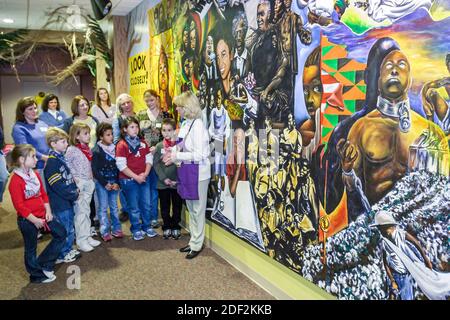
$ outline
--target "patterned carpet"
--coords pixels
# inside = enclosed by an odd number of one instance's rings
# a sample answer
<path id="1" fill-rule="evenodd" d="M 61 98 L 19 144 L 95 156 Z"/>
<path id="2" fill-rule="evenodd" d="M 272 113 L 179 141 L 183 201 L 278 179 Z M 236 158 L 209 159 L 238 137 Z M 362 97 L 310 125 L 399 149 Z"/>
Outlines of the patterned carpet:
<path id="1" fill-rule="evenodd" d="M 178 252 L 179 248 L 187 244 L 189 236 L 184 232 L 180 240 L 164 240 L 161 236 L 136 242 L 128 236 L 123 239 L 113 239 L 111 243 L 103 244 L 91 253 L 84 253 L 80 259 L 71 264 L 58 264 L 55 271 L 57 279 L 51 284 L 29 284 L 23 261 L 23 241 L 16 223 L 16 214 L 12 207 L 8 192 L 5 192 L 5 200 L 0 209 L 0 282 L 1 286 L 0 299 L 172 299 L 250 299 L 274 299 L 271 295 L 259 287 L 207 247 L 197 258 L 190 260 L 185 259 L 185 254 Z M 44 239 L 39 241 L 38 250 L 41 251 L 49 240 L 49 236 L 45 234 Z M 129 236 L 129 224 L 123 224 L 124 232 Z M 79 270 L 80 289 L 76 289 L 78 284 L 75 276 Z"/>

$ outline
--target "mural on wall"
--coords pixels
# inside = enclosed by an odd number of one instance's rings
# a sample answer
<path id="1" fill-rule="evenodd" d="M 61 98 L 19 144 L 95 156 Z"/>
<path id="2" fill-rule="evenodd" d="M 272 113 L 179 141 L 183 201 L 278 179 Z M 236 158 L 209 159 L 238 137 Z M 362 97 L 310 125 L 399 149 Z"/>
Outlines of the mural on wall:
<path id="1" fill-rule="evenodd" d="M 446 299 L 450 294 L 450 276 L 448 264 L 448 219 L 450 211 L 450 110 L 450 35 L 445 30 L 450 21 L 450 6 L 447 1 L 433 0 L 382 1 L 366 0 L 282 0 L 192 1 L 163 1 L 148 11 L 150 42 L 151 88 L 159 89 L 165 97 L 164 87 L 157 75 L 165 60 L 160 58 L 163 51 L 167 54 L 168 93 L 165 104 L 170 109 L 170 99 L 181 92 L 191 89 L 199 97 L 203 111 L 203 121 L 211 136 L 212 179 L 208 193 L 208 210 L 212 220 L 289 268 L 341 299 Z"/>

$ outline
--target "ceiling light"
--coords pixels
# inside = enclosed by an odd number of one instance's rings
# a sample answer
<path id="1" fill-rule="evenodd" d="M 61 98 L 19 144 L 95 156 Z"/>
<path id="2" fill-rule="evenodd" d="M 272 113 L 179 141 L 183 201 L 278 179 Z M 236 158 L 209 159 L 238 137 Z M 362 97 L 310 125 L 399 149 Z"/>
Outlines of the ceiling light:
<path id="1" fill-rule="evenodd" d="M 9 18 L 6 18 L 2 20 L 4 23 L 10 24 L 14 23 L 14 20 Z"/>

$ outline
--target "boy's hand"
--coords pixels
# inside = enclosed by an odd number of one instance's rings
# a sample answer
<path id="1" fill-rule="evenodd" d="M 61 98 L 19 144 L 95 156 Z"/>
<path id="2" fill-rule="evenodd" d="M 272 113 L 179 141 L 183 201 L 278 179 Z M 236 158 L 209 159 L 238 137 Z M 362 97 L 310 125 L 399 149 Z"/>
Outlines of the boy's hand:
<path id="1" fill-rule="evenodd" d="M 120 186 L 119 185 L 115 183 L 115 184 L 112 185 L 112 190 L 116 190 L 114 191 L 120 190 Z"/>
<path id="2" fill-rule="evenodd" d="M 165 185 L 167 186 L 171 186 L 172 185 L 172 181 L 170 179 L 166 178 L 164 181 Z"/>

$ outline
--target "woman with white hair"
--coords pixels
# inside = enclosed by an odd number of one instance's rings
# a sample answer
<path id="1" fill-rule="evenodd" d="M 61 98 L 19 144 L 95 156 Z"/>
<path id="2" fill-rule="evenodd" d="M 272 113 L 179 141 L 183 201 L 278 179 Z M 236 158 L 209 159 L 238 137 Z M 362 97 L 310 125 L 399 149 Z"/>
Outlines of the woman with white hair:
<path id="1" fill-rule="evenodd" d="M 132 116 L 136 116 L 134 109 L 134 103 L 133 99 L 130 95 L 126 93 L 122 93 L 117 97 L 116 102 L 116 106 L 118 110 L 117 114 L 114 117 L 112 122 L 114 141 L 115 145 L 120 139 L 120 130 L 121 124 L 126 117 Z"/>
<path id="2" fill-rule="evenodd" d="M 174 102 L 177 111 L 181 118 L 185 119 L 181 125 L 178 135 L 178 144 L 165 153 L 162 161 L 167 165 L 174 163 L 178 165 L 178 192 L 182 198 L 186 200 L 186 205 L 189 211 L 189 228 L 191 237 L 188 245 L 180 249 L 180 252 L 188 252 L 186 259 L 191 259 L 197 256 L 202 249 L 205 235 L 205 218 L 207 195 L 207 191 L 211 175 L 211 171 L 209 157 L 210 153 L 209 142 L 209 134 L 205 127 L 201 118 L 202 112 L 198 98 L 192 92 L 188 91 L 174 98 Z"/>
<path id="3" fill-rule="evenodd" d="M 122 123 L 127 117 L 136 115 L 134 111 L 134 104 L 133 99 L 130 95 L 126 93 L 122 93 L 117 97 L 116 102 L 116 106 L 118 111 L 112 120 L 113 134 L 113 141 L 115 145 L 120 140 L 121 126 Z M 128 221 L 128 215 L 126 199 L 121 191 L 119 194 L 121 206 L 121 213 L 118 219 L 122 222 Z"/>

